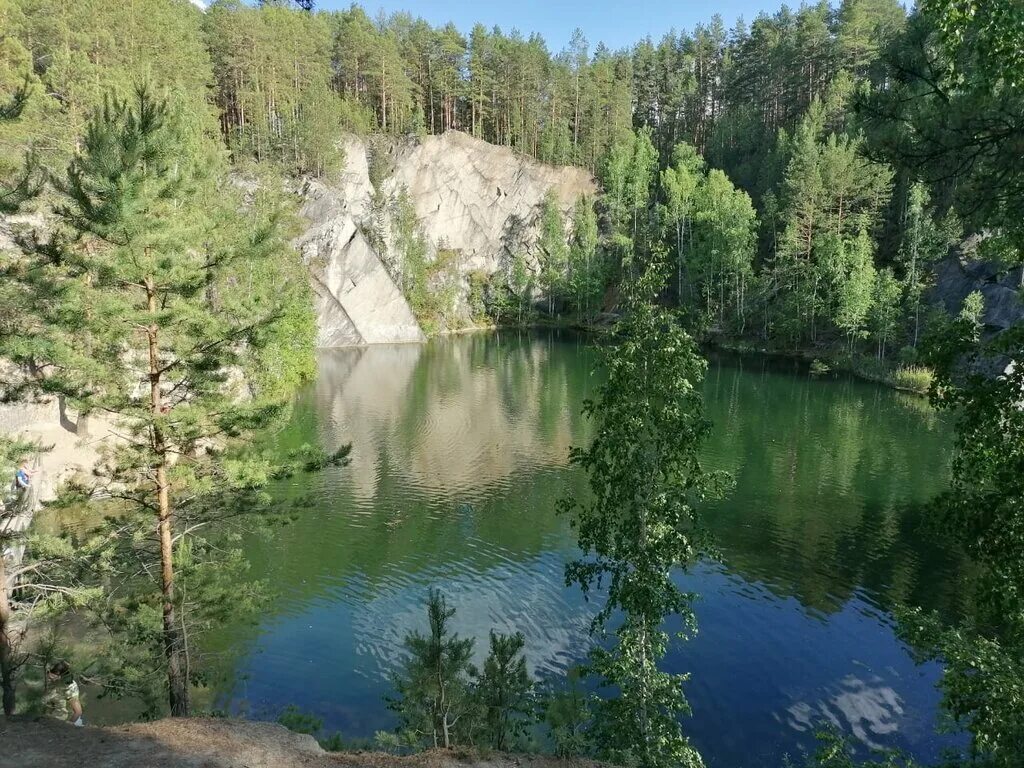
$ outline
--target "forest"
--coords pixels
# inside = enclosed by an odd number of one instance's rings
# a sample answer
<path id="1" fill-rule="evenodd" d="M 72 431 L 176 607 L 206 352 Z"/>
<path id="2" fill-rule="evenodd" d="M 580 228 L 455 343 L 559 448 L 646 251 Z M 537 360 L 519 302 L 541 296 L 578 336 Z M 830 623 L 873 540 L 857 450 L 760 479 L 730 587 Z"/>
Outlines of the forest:
<path id="1" fill-rule="evenodd" d="M 0 0 L 0 213 L 17 217 L 49 212 L 50 236 L 20 235 L 0 259 L 0 357 L 18 370 L 4 373 L 4 400 L 59 396 L 81 415 L 114 420 L 123 433 L 86 482 L 62 489 L 60 504 L 111 504 L 120 509 L 86 534 L 32 536 L 18 602 L 42 610 L 87 610 L 112 638 L 103 685 L 145 698 L 150 714 L 188 715 L 206 674 L 190 653 L 190 638 L 260 606 L 265 584 L 229 591 L 224 574 L 245 574 L 241 519 L 270 530 L 313 502 L 271 494 L 275 482 L 348 466 L 350 446 L 265 452 L 257 439 L 288 414 L 294 392 L 315 375 L 310 287 L 291 241 L 299 225 L 289 185 L 302 177 L 336 178 L 345 166 L 342 134 L 409 139 L 457 130 L 547 164 L 584 166 L 601 189 L 563 218 L 550 198 L 539 208 L 536 259 L 512 253 L 507 269 L 466 287 L 482 325 L 552 322 L 611 326 L 602 360 L 607 377 L 584 407 L 598 438 L 568 456 L 590 485 L 586 502 L 567 496 L 556 507 L 571 521 L 580 556 L 566 565 L 565 580 L 585 592 L 609 583 L 592 629 L 615 639 L 591 649 L 584 669 L 618 695 L 582 702 L 573 686 L 547 698 L 543 712 L 560 755 L 592 755 L 626 767 L 701 766 L 678 718 L 689 710 L 680 677 L 658 668 L 670 642 L 666 616 L 692 623 L 691 598 L 668 575 L 712 553 L 699 519 L 703 503 L 726 492 L 729 479 L 704 469 L 698 450 L 709 434 L 697 385 L 707 369 L 697 342 L 805 355 L 924 393 L 956 423 L 950 490 L 933 502 L 931 526 L 971 559 L 974 613 L 952 627 L 909 605 L 898 615 L 900 636 L 924 658 L 944 660 L 943 711 L 970 739 L 949 765 L 1015 768 L 1024 754 L 1022 671 L 1024 547 L 1021 328 L 990 334 L 980 292 L 946 313 L 929 299 L 936 263 L 965 254 L 1024 281 L 1024 12 L 1016 0 L 925 0 L 909 12 L 896 0 L 845 0 L 782 8 L 727 29 L 720 18 L 616 51 L 577 32 L 562 52 L 519 30 L 437 27 L 403 12 L 371 19 L 361 7 L 322 12 L 312 2 L 215 0 L 203 11 L 187 0 Z M 476 745 L 507 749 L 534 718 L 521 636 L 493 633 L 483 670 L 471 667 L 471 644 L 449 631 L 454 609 L 431 591 L 428 635 L 409 634 L 395 702 L 406 747 Z M 414 270 L 394 276 L 425 328 L 438 309 L 414 215 L 401 200 L 398 240 Z M 0 661 L 5 713 L 14 712 L 21 657 L 6 590 L 0 590 Z M 814 766 L 842 768 L 856 764 L 840 738 L 826 732 Z M 30 448 L 0 439 L 4 465 Z M 872 765 L 913 765 L 892 753 Z M 240 176 L 283 183 L 231 185 Z"/>
<path id="2" fill-rule="evenodd" d="M 1009 196 L 1019 170 L 1020 90 L 1004 86 L 995 97 L 972 79 L 983 64 L 965 46 L 950 52 L 942 29 L 919 10 L 908 14 L 896 0 L 846 0 L 834 9 L 827 2 L 776 11 L 726 29 L 721 18 L 616 52 L 576 31 L 567 49 L 554 54 L 540 36 L 475 26 L 466 37 L 451 24 L 436 28 L 403 12 L 371 20 L 359 6 L 340 12 L 304 12 L 286 2 L 217 1 L 203 14 L 181 2 L 140 2 L 127 8 L 100 0 L 76 3 L 5 1 L 4 87 L 36 83 L 20 120 L 0 140 L 5 147 L 29 145 L 42 163 L 71 153 L 88 115 L 110 89 L 125 89 L 140 73 L 181 100 L 198 125 L 218 131 L 235 164 L 270 162 L 290 174 L 331 175 L 344 163 L 334 137 L 341 131 L 411 135 L 458 130 L 554 164 L 579 164 L 596 173 L 605 192 L 585 221 L 546 225 L 540 265 L 525 283 L 511 267 L 488 292 L 491 316 L 507 315 L 507 294 L 543 292 L 548 310 L 585 317 L 605 308 L 622 276 L 650 260 L 664 262 L 676 276 L 666 288 L 710 333 L 789 351 L 809 349 L 867 371 L 897 367 L 911 385 L 927 384 L 927 373 L 916 367 L 932 265 L 974 231 L 999 233 L 983 241 L 983 256 L 1009 264 L 1011 236 L 995 225 L 1014 225 Z M 588 235 L 593 218 L 600 219 L 600 243 Z"/>

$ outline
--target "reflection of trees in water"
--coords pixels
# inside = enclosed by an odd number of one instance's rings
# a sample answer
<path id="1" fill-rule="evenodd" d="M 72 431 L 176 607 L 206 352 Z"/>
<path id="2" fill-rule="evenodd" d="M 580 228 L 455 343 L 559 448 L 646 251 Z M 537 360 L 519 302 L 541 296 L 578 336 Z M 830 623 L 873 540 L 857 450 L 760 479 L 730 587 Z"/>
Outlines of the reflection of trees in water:
<path id="1" fill-rule="evenodd" d="M 861 587 L 890 606 L 913 596 L 915 602 L 946 611 L 955 611 L 958 592 L 951 578 L 953 555 L 929 543 L 919 528 L 920 506 L 941 489 L 949 456 L 948 432 L 932 411 L 907 406 L 903 395 L 849 379 L 822 382 L 807 376 L 780 375 L 770 363 L 749 358 L 742 361 L 743 376 L 730 360 L 713 362 L 708 378 L 708 412 L 715 424 L 708 452 L 711 465 L 733 472 L 737 486 L 731 497 L 715 506 L 708 519 L 730 568 L 751 579 L 764 580 L 773 590 L 798 597 L 805 606 L 833 612 Z"/>
<path id="2" fill-rule="evenodd" d="M 587 426 L 579 413 L 582 400 L 592 389 L 592 348 L 551 334 L 506 333 L 439 340 L 425 346 L 384 347 L 326 353 L 321 359 L 321 379 L 297 405 L 291 426 L 276 439 L 281 449 L 319 441 L 329 447 L 353 441 L 352 467 L 281 488 L 281 494 L 312 494 L 316 510 L 266 539 L 249 542 L 254 575 L 275 584 L 283 599 L 270 613 L 291 614 L 309 604 L 341 600 L 363 607 L 380 622 L 405 597 L 419 607 L 420 594 L 429 584 L 446 583 L 509 598 L 495 606 L 506 611 L 531 599 L 527 581 L 561 589 L 561 575 L 519 568 L 549 553 L 557 559 L 572 546 L 565 521 L 554 516 L 553 505 L 570 481 L 582 492 L 582 480 L 565 466 L 568 447 L 585 439 Z M 932 412 L 906 406 L 904 397 L 860 382 L 781 375 L 761 361 L 747 358 L 738 363 L 713 361 L 707 377 L 707 408 L 714 427 L 705 457 L 710 467 L 732 471 L 737 482 L 732 497 L 709 508 L 707 518 L 730 570 L 814 609 L 831 613 L 859 592 L 888 606 L 900 600 L 955 612 L 959 598 L 949 554 L 927 544 L 919 531 L 921 504 L 939 488 L 948 453 L 945 426 Z M 515 575 L 507 584 L 488 589 L 502 573 Z"/>
<path id="3" fill-rule="evenodd" d="M 424 346 L 369 348 L 326 353 L 321 359 L 321 377 L 313 390 L 297 405 L 293 428 L 279 437 L 282 448 L 320 441 L 330 446 L 353 441 L 353 466 L 311 481 L 311 489 L 320 499 L 318 511 L 278 532 L 272 543 L 253 543 L 257 570 L 271 575 L 281 585 L 308 595 L 349 573 L 375 580 L 399 564 L 413 573 L 446 562 L 453 572 L 499 562 L 502 557 L 532 556 L 550 549 L 553 541 L 565 541 L 565 522 L 555 517 L 552 503 L 565 489 L 568 446 L 583 439 L 584 426 L 578 414 L 589 375 L 589 361 L 560 341 L 530 333 L 441 339 Z M 457 511 L 468 503 L 473 512 L 468 522 Z M 291 485 L 281 493 L 301 492 Z"/>
<path id="4" fill-rule="evenodd" d="M 282 436 L 282 443 L 324 440 L 330 446 L 352 439 L 354 466 L 322 481 L 317 491 L 324 500 L 315 527 L 344 517 L 343 542 L 313 532 L 302 522 L 282 532 L 275 545 L 290 550 L 282 561 L 309 563 L 301 569 L 358 570 L 371 576 L 397 561 L 414 570 L 436 558 L 458 569 L 461 558 L 486 559 L 488 549 L 452 523 L 459 503 L 474 503 L 474 535 L 527 556 L 542 551 L 564 528 L 553 516 L 553 501 L 564 490 L 566 451 L 586 433 L 579 406 L 591 386 L 591 349 L 544 334 L 507 333 L 440 340 L 424 347 L 379 348 L 331 353 L 314 394 L 296 409 L 295 434 Z M 748 357 L 737 364 L 713 361 L 707 380 L 708 412 L 715 425 L 706 456 L 709 465 L 732 472 L 737 482 L 733 495 L 713 507 L 708 519 L 731 569 L 820 610 L 833 611 L 862 586 L 889 604 L 913 596 L 922 604 L 952 610 L 958 593 L 949 576 L 949 554 L 930 545 L 917 530 L 920 505 L 938 489 L 948 456 L 945 427 L 931 412 L 906 407 L 902 395 L 851 380 L 824 381 L 778 373 L 769 365 Z"/>

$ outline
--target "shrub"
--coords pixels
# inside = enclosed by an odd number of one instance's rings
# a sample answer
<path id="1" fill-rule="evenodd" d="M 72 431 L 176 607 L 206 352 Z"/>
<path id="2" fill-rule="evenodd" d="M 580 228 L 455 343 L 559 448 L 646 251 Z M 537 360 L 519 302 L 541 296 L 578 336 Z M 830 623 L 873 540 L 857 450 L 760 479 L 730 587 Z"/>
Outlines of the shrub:
<path id="1" fill-rule="evenodd" d="M 934 376 L 932 369 L 924 366 L 901 366 L 892 375 L 894 385 L 899 388 L 921 393 L 929 392 Z"/>
<path id="2" fill-rule="evenodd" d="M 310 713 L 303 711 L 295 705 L 288 705 L 278 717 L 277 722 L 293 732 L 313 736 L 324 750 L 330 752 L 337 752 L 344 751 L 348 746 L 341 734 L 336 732 L 328 735 L 322 735 L 323 723 L 322 719 Z"/>
<path id="3" fill-rule="evenodd" d="M 277 722 L 293 732 L 315 736 L 323 727 L 323 720 L 309 713 L 304 712 L 295 705 L 288 705 L 279 716 Z"/>

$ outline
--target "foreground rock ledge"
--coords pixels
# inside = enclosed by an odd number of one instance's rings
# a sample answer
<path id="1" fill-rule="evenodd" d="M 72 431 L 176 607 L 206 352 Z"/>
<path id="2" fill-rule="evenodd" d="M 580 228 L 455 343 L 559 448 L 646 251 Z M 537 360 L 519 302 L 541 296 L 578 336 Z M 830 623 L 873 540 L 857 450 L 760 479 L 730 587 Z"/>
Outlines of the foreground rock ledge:
<path id="1" fill-rule="evenodd" d="M 485 758 L 456 752 L 432 751 L 409 757 L 396 757 L 374 752 L 356 753 L 328 753 L 323 751 L 312 737 L 293 733 L 278 724 L 224 719 L 188 718 L 101 728 L 77 728 L 53 719 L 0 718 L 0 768 L 79 768 L 84 765 L 99 768 L 314 768 L 348 766 L 355 768 L 455 768 L 460 765 L 481 768 L 564 768 L 568 766 L 595 768 L 599 765 L 588 761 L 565 761 L 547 757 L 492 754 Z"/>

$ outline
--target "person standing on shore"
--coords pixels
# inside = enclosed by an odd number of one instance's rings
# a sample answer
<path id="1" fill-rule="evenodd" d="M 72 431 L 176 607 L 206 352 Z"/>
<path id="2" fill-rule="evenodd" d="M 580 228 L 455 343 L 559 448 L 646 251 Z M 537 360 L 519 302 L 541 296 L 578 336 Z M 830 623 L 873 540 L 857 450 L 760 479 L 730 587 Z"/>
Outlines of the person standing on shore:
<path id="1" fill-rule="evenodd" d="M 31 469 L 29 463 L 29 459 L 25 458 L 20 464 L 15 476 L 15 484 L 18 491 L 21 492 L 25 491 L 31 483 L 31 478 L 36 472 L 36 470 Z"/>

